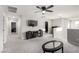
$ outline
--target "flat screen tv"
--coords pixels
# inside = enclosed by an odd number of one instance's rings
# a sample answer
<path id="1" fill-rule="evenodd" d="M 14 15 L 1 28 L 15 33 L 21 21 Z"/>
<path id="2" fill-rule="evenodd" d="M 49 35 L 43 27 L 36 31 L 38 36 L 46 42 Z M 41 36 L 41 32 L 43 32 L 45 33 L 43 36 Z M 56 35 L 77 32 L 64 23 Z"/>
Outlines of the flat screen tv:
<path id="1" fill-rule="evenodd" d="M 28 26 L 37 26 L 38 22 L 35 20 L 28 20 Z"/>

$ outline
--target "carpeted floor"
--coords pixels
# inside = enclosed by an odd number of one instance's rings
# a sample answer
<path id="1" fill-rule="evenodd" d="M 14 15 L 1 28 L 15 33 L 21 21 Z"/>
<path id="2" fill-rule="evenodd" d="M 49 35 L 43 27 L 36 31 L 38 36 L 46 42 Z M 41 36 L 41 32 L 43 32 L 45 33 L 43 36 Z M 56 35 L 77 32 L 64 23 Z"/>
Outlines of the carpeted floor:
<path id="1" fill-rule="evenodd" d="M 42 47 L 42 43 L 43 44 L 48 41 L 53 40 L 58 40 L 63 42 L 64 44 L 64 53 L 79 53 L 79 46 L 71 45 L 73 44 L 68 43 L 66 39 L 60 39 L 54 38 L 51 36 L 42 36 L 44 37 L 39 37 L 27 40 L 18 40 L 20 39 L 15 40 L 17 39 L 13 40 L 12 39 L 7 41 L 5 45 L 4 43 L 4 48 L 3 53 L 43 53 Z M 57 52 L 57 53 L 61 53 L 61 50 L 60 50 L 58 51 Z"/>

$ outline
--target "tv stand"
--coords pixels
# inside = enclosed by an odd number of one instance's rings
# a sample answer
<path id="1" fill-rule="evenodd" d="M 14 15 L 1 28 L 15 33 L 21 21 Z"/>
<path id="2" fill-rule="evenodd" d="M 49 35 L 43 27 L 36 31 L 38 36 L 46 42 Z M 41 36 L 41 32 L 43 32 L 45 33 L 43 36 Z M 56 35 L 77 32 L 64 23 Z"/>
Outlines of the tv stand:
<path id="1" fill-rule="evenodd" d="M 40 28 L 38 31 L 27 31 L 26 34 L 26 39 L 29 39 L 38 37 L 42 37 L 43 36 L 43 32 Z"/>

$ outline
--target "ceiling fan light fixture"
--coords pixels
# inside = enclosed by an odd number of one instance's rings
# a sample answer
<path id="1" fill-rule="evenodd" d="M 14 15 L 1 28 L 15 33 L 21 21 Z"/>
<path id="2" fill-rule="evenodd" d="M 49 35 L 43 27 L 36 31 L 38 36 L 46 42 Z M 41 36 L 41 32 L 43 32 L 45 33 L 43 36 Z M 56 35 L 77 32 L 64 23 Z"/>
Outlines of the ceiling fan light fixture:
<path id="1" fill-rule="evenodd" d="M 37 6 L 35 7 L 41 10 L 43 15 L 47 12 L 54 12 L 52 10 L 48 10 L 54 6 L 52 5 L 48 6 L 47 8 L 47 6 L 43 6 L 39 7 L 41 6 Z"/>
<path id="2" fill-rule="evenodd" d="M 45 14 L 46 12 L 47 11 L 42 11 L 42 14 Z"/>

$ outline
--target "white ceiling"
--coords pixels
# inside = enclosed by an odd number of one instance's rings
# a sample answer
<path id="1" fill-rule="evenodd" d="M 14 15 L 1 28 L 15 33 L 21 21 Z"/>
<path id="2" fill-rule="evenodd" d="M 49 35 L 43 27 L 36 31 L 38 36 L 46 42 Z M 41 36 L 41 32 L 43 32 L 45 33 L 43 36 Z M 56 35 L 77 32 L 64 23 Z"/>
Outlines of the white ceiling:
<path id="1" fill-rule="evenodd" d="M 45 18 L 46 17 L 50 19 L 61 17 L 66 17 L 64 18 L 69 17 L 79 17 L 79 5 L 54 5 L 54 7 L 49 9 L 55 11 L 51 13 L 46 12 L 48 13 L 45 14 Z M 18 9 L 17 14 L 25 16 L 31 16 L 29 15 L 38 16 L 42 15 L 41 12 L 35 13 L 35 11 L 39 11 L 40 10 L 36 8 L 36 5 L 15 5 L 12 7 L 17 7 Z"/>

